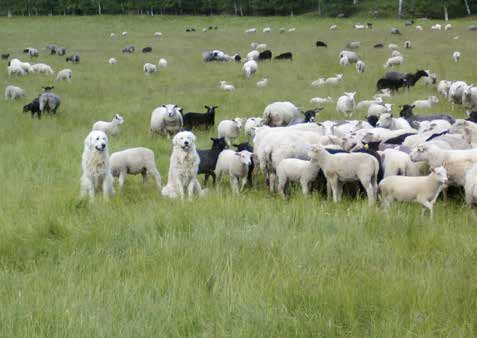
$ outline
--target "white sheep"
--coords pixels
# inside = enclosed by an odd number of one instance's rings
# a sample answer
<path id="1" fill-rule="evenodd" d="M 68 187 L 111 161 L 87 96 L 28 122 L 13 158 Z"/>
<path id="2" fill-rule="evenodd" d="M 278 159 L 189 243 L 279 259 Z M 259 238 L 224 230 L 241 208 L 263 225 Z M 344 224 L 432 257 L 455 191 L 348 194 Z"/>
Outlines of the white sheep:
<path id="1" fill-rule="evenodd" d="M 356 69 L 358 73 L 364 73 L 366 65 L 365 65 L 364 61 L 360 60 L 356 63 Z"/>
<path id="2" fill-rule="evenodd" d="M 152 35 L 157 38 L 163 37 L 162 36 L 162 32 L 156 32 Z"/>
<path id="3" fill-rule="evenodd" d="M 414 101 L 412 105 L 415 105 L 414 109 L 430 109 L 439 102 L 439 99 L 435 96 L 431 96 L 427 98 L 429 99 L 423 100 L 418 100 Z"/>
<path id="4" fill-rule="evenodd" d="M 470 206 L 476 205 L 477 203 L 477 164 L 475 164 L 466 171 L 465 180 L 465 187 L 464 185 L 465 193 L 465 197 L 466 203 Z"/>
<path id="5" fill-rule="evenodd" d="M 425 84 L 429 86 L 435 85 L 437 82 L 437 75 L 436 73 L 432 73 L 430 70 L 426 70 L 426 74 L 427 72 L 428 76 L 422 78 Z"/>
<path id="6" fill-rule="evenodd" d="M 318 145 L 312 145 L 310 151 L 315 153 L 315 157 L 327 180 L 328 187 L 330 188 L 333 195 L 333 201 L 338 202 L 341 198 L 343 187 L 343 183 L 353 181 L 359 181 L 365 189 L 367 193 L 369 206 L 375 203 L 377 188 L 377 177 L 379 169 L 379 164 L 377 158 L 365 153 L 339 153 L 332 155 L 324 148 Z M 328 189 L 328 195 L 330 190 Z"/>
<path id="7" fill-rule="evenodd" d="M 363 30 L 367 27 L 363 24 L 355 24 L 354 27 L 356 30 Z"/>
<path id="8" fill-rule="evenodd" d="M 255 74 L 258 68 L 258 65 L 256 61 L 254 60 L 250 60 L 246 62 L 245 62 L 242 68 L 244 75 L 247 78 L 251 77 L 254 73 Z"/>
<path id="9" fill-rule="evenodd" d="M 250 33 L 254 33 L 258 30 L 255 28 L 252 28 L 245 30 L 245 33 L 250 34 Z"/>
<path id="10" fill-rule="evenodd" d="M 15 59 L 10 60 L 10 66 L 15 66 L 19 67 L 26 73 L 33 73 L 33 70 L 31 65 L 27 62 L 23 62 L 18 59 L 14 58 Z"/>
<path id="11" fill-rule="evenodd" d="M 384 171 L 384 177 L 392 176 L 396 175 L 409 176 L 425 176 L 429 171 L 428 165 L 424 162 L 412 162 L 410 156 L 406 153 L 402 151 L 395 149 L 389 148 L 378 152 L 381 157 Z"/>
<path id="12" fill-rule="evenodd" d="M 332 31 L 336 30 L 338 27 L 336 24 L 332 24 L 334 25 L 330 25 L 329 30 Z"/>
<path id="13" fill-rule="evenodd" d="M 391 54 L 391 58 L 392 57 L 402 56 L 401 52 L 397 50 L 393 50 Z"/>
<path id="14" fill-rule="evenodd" d="M 325 84 L 337 85 L 343 78 L 343 74 L 337 74 L 333 77 L 330 77 L 325 79 Z"/>
<path id="15" fill-rule="evenodd" d="M 446 24 L 444 28 L 446 32 L 447 31 L 453 30 L 451 29 L 453 28 L 452 24 Z"/>
<path id="16" fill-rule="evenodd" d="M 219 138 L 224 137 L 226 142 L 229 147 L 231 146 L 231 141 L 232 141 L 240 136 L 240 132 L 242 127 L 242 119 L 240 118 L 233 118 L 235 119 L 228 120 L 224 120 L 219 123 L 217 127 L 218 135 Z"/>
<path id="17" fill-rule="evenodd" d="M 448 97 L 450 88 L 453 82 L 451 81 L 446 80 L 443 80 L 439 81 L 437 88 L 438 93 L 445 97 Z"/>
<path id="18" fill-rule="evenodd" d="M 434 31 L 441 31 L 442 29 L 442 25 L 438 24 L 434 24 L 436 25 L 431 26 L 431 30 Z"/>
<path id="19" fill-rule="evenodd" d="M 109 136 L 116 136 L 120 131 L 120 127 L 124 122 L 124 121 L 123 117 L 118 114 L 115 114 L 111 122 L 102 121 L 98 121 L 93 124 L 92 129 L 93 130 L 98 130 L 102 131 L 108 135 Z"/>
<path id="20" fill-rule="evenodd" d="M 12 66 L 8 66 L 7 71 L 8 69 L 8 75 L 9 77 L 13 75 L 18 75 L 22 76 L 27 74 L 28 73 L 24 71 L 23 68 L 18 65 L 10 65 Z"/>
<path id="21" fill-rule="evenodd" d="M 227 149 L 220 152 L 215 169 L 215 173 L 219 182 L 220 182 L 223 174 L 228 174 L 230 177 L 232 192 L 236 194 L 243 190 L 247 182 L 248 169 L 251 163 L 252 153 L 246 150 L 238 152 L 231 150 Z M 239 190 L 238 181 L 241 177 L 242 181 L 241 185 Z"/>
<path id="22" fill-rule="evenodd" d="M 150 75 L 157 72 L 157 68 L 156 65 L 149 63 L 145 63 L 143 67 L 143 70 L 146 75 Z"/>
<path id="23" fill-rule="evenodd" d="M 267 44 L 263 43 L 259 43 L 261 44 L 257 44 L 255 49 L 259 50 L 263 50 L 267 49 Z"/>
<path id="24" fill-rule="evenodd" d="M 166 105 L 162 105 L 154 110 L 151 115 L 150 126 L 150 130 L 151 134 L 161 133 L 169 138 L 181 130 L 183 126 L 182 110 L 184 110 L 177 105 L 173 104 L 168 104 Z"/>
<path id="25" fill-rule="evenodd" d="M 256 83 L 257 87 L 261 88 L 265 88 L 268 85 L 269 79 L 266 77 Z"/>
<path id="26" fill-rule="evenodd" d="M 394 118 L 391 113 L 381 113 L 375 127 L 386 128 L 391 130 L 410 129 L 411 129 L 411 125 L 409 123 L 406 119 L 400 117 L 398 118 Z"/>
<path id="27" fill-rule="evenodd" d="M 121 34 L 121 36 L 125 37 L 126 35 L 127 37 L 128 33 L 127 31 L 123 31 Z"/>
<path id="28" fill-rule="evenodd" d="M 259 57 L 259 51 L 255 50 L 250 51 L 246 56 L 246 58 L 247 62 L 249 60 L 253 60 L 257 61 Z"/>
<path id="29" fill-rule="evenodd" d="M 117 63 L 117 60 L 114 58 L 110 58 L 108 61 L 109 64 L 113 65 Z"/>
<path id="30" fill-rule="evenodd" d="M 400 47 L 396 44 L 391 43 L 389 44 L 388 45 L 388 49 L 394 50 L 398 50 L 399 48 Z"/>
<path id="31" fill-rule="evenodd" d="M 344 58 L 342 57 L 347 57 L 350 64 L 351 63 L 355 63 L 360 60 L 360 59 L 357 53 L 345 50 L 342 50 L 339 55 L 339 59 Z"/>
<path id="32" fill-rule="evenodd" d="M 135 148 L 132 148 L 110 154 L 110 166 L 112 177 L 118 177 L 120 191 L 124 184 L 125 179 L 127 175 L 134 175 L 141 174 L 143 178 L 143 184 L 147 183 L 148 175 L 154 176 L 157 188 L 161 190 L 161 177 L 156 165 L 154 152 L 150 149 L 142 147 Z"/>
<path id="33" fill-rule="evenodd" d="M 343 96 L 339 97 L 337 101 L 336 111 L 347 116 L 351 116 L 354 110 L 355 106 L 355 98 L 356 92 L 352 92 L 352 93 L 345 92 Z"/>
<path id="34" fill-rule="evenodd" d="M 249 142 L 253 142 L 252 141 L 255 135 L 255 132 L 256 128 L 263 126 L 263 119 L 259 117 L 251 117 L 246 120 L 244 127 L 244 132 Z"/>
<path id="35" fill-rule="evenodd" d="M 33 64 L 32 67 L 33 71 L 37 73 L 42 73 L 51 75 L 55 73 L 54 72 L 53 69 L 49 65 L 41 63 L 36 63 L 38 64 Z"/>
<path id="36" fill-rule="evenodd" d="M 461 57 L 461 53 L 458 51 L 454 51 L 452 57 L 455 63 L 459 62 Z"/>
<path id="37" fill-rule="evenodd" d="M 310 103 L 318 105 L 330 103 L 332 103 L 335 101 L 329 96 L 325 98 L 317 97 L 315 97 L 311 99 L 310 98 Z"/>
<path id="38" fill-rule="evenodd" d="M 406 40 L 404 43 L 404 48 L 406 49 L 410 49 L 412 48 L 412 44 L 410 40 Z"/>
<path id="39" fill-rule="evenodd" d="M 464 90 L 462 96 L 462 104 L 465 110 L 473 111 L 477 110 L 477 87 L 472 86 L 474 85 L 468 85 Z"/>
<path id="40" fill-rule="evenodd" d="M 302 117 L 301 111 L 292 103 L 288 101 L 284 101 L 282 102 L 278 101 L 270 104 L 265 107 L 263 115 L 264 124 L 275 127 L 286 126 L 292 121 Z"/>
<path id="41" fill-rule="evenodd" d="M 389 58 L 384 65 L 385 68 L 390 67 L 396 66 L 398 65 L 402 65 L 404 61 L 404 60 L 403 56 L 395 56 L 390 58 Z"/>
<path id="42" fill-rule="evenodd" d="M 391 113 L 392 111 L 392 104 L 387 103 L 385 104 L 371 104 L 368 109 L 368 116 L 379 116 L 385 113 Z"/>
<path id="43" fill-rule="evenodd" d="M 116 34 L 113 32 L 111 33 L 110 34 L 110 38 L 115 38 Z"/>
<path id="44" fill-rule="evenodd" d="M 419 25 L 416 26 L 416 31 L 423 31 L 423 27 Z"/>
<path id="45" fill-rule="evenodd" d="M 451 128 L 451 124 L 446 120 L 439 119 L 435 120 L 427 121 L 422 121 L 418 122 L 419 126 L 418 131 L 420 134 L 430 132 L 435 133 L 439 133 L 447 130 Z"/>
<path id="46" fill-rule="evenodd" d="M 233 85 L 229 84 L 225 81 L 223 81 L 223 80 L 219 82 L 220 86 L 220 87 L 222 90 L 232 92 L 230 91 L 235 91 L 235 87 Z"/>
<path id="47" fill-rule="evenodd" d="M 167 68 L 168 66 L 168 61 L 164 58 L 160 58 L 159 63 L 158 61 L 158 66 L 161 68 Z"/>
<path id="48" fill-rule="evenodd" d="M 326 84 L 325 78 L 320 78 L 316 80 L 311 83 L 312 86 L 315 87 L 320 87 Z"/>
<path id="49" fill-rule="evenodd" d="M 25 96 L 25 90 L 19 87 L 11 85 L 8 85 L 5 89 L 5 94 L 4 92 L 5 100 L 14 100 L 19 98 Z"/>
<path id="50" fill-rule="evenodd" d="M 264 28 L 263 29 L 263 33 L 270 33 L 271 32 L 271 28 L 270 27 L 266 27 Z"/>
<path id="51" fill-rule="evenodd" d="M 393 201 L 416 201 L 429 210 L 431 218 L 433 217 L 433 207 L 440 192 L 444 189 L 447 184 L 448 180 L 446 169 L 441 166 L 432 170 L 432 171 L 428 176 L 420 177 L 390 176 L 383 179 L 379 184 L 379 190 L 384 208 L 388 208 Z"/>
<path id="52" fill-rule="evenodd" d="M 457 104 L 462 104 L 463 93 L 468 86 L 464 81 L 454 81 L 449 88 L 448 99 L 451 104 L 452 108 L 453 111 L 454 109 L 454 105 Z"/>
<path id="53" fill-rule="evenodd" d="M 350 64 L 348 57 L 344 56 L 342 57 L 341 57 L 339 62 L 341 66 L 345 66 Z"/>
<path id="54" fill-rule="evenodd" d="M 72 76 L 72 70 L 70 69 L 62 69 L 64 70 L 60 70 L 57 74 L 56 81 L 60 81 L 64 80 L 70 82 L 71 82 Z"/>
<path id="55" fill-rule="evenodd" d="M 296 28 L 292 27 L 293 28 L 289 28 L 288 31 L 289 32 L 295 32 L 296 30 Z"/>
<path id="56" fill-rule="evenodd" d="M 373 104 L 384 104 L 384 102 L 382 98 L 378 96 L 373 100 L 365 100 L 358 102 L 355 109 L 358 110 L 369 109 L 369 107 Z"/>

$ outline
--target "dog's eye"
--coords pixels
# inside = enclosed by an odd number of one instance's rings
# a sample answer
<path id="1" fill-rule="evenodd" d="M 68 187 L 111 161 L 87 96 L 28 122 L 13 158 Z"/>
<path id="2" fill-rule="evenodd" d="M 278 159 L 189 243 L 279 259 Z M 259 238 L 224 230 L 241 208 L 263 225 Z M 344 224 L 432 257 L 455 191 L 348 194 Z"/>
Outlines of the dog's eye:
<path id="1" fill-rule="evenodd" d="M 99 140 L 99 138 L 98 136 L 96 140 Z"/>

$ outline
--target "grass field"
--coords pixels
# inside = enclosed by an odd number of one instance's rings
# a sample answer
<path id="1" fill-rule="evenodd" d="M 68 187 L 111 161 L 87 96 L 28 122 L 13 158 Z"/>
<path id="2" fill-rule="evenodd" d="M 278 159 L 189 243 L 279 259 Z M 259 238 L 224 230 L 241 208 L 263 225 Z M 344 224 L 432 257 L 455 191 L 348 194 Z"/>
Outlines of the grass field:
<path id="1" fill-rule="evenodd" d="M 219 105 L 217 120 L 238 116 L 260 116 L 266 104 L 276 100 L 289 100 L 304 108 L 310 108 L 309 99 L 315 96 L 339 96 L 344 91 L 358 90 L 358 101 L 371 97 L 390 51 L 372 49 L 374 42 L 399 43 L 410 38 L 415 48 L 404 52 L 405 63 L 400 70 L 432 69 L 442 79 L 457 79 L 476 83 L 476 33 L 467 31 L 470 21 L 456 21 L 452 32 L 430 33 L 431 22 L 421 22 L 427 29 L 419 34 L 401 22 L 375 21 L 373 31 L 353 31 L 351 20 L 338 21 L 339 31 L 328 32 L 332 20 L 307 17 L 235 18 L 229 17 L 64 17 L 0 19 L 0 52 L 25 59 L 20 50 L 29 46 L 41 48 L 52 42 L 81 53 L 81 64 L 67 66 L 63 57 L 41 54 L 37 62 L 49 63 L 54 69 L 73 68 L 73 83 L 54 83 L 55 91 L 63 100 L 57 116 L 38 120 L 22 114 L 22 106 L 35 97 L 44 85 L 52 84 L 54 77 L 39 75 L 8 79 L 4 60 L 0 72 L 0 88 L 12 83 L 26 89 L 27 97 L 15 102 L 0 100 L 0 337 L 46 337 L 259 336 L 282 337 L 324 336 L 377 337 L 477 337 L 477 233 L 475 216 L 464 204 L 462 196 L 457 196 L 446 206 L 438 201 L 434 221 L 422 216 L 418 205 L 395 205 L 388 214 L 350 197 L 336 205 L 317 195 L 304 199 L 297 190 L 288 202 L 268 193 L 263 184 L 237 197 L 232 195 L 227 180 L 204 199 L 187 202 L 164 200 L 151 182 L 144 188 L 139 177 L 128 177 L 123 193 L 106 202 L 99 198 L 91 205 L 78 199 L 83 141 L 95 120 L 109 120 L 115 112 L 126 118 L 120 135 L 110 139 L 110 152 L 141 145 L 155 150 L 158 167 L 166 183 L 171 146 L 168 140 L 147 135 L 151 110 L 163 103 L 177 103 L 187 111 L 202 111 L 205 104 Z M 238 64 L 203 64 L 200 53 L 213 48 L 246 54 L 252 41 L 267 43 L 274 53 L 294 51 L 294 62 L 262 62 L 255 78 L 244 80 Z M 360 54 L 367 64 L 365 75 L 358 75 L 353 67 L 340 68 L 337 55 L 347 42 L 361 40 Z M 396 95 L 392 102 L 400 105 L 436 93 L 419 82 L 413 90 Z M 338 87 L 311 88 L 311 80 L 344 72 L 344 81 Z M 161 56 L 169 60 L 169 68 L 151 77 L 143 76 L 142 65 L 146 62 L 157 63 Z M 120 50 L 127 44 L 153 47 L 153 54 L 121 55 Z M 273 34 L 244 35 L 246 27 L 273 27 Z M 237 87 L 236 93 L 226 93 L 218 90 L 218 80 L 227 80 Z M 215 130 L 197 133 L 200 148 L 208 146 Z M 185 33 L 185 27 L 201 27 L 218 24 L 218 31 Z M 321 114 L 320 119 L 340 118 L 331 104 Z M 271 82 L 266 89 L 258 90 L 254 82 L 267 75 Z M 461 50 L 463 58 L 458 65 L 450 61 L 453 50 Z M 402 26 L 402 38 L 388 35 L 391 26 Z M 128 38 L 109 39 L 110 32 L 129 31 Z M 442 100 L 433 112 L 450 112 L 450 105 Z M 298 28 L 295 33 L 277 34 L 280 26 Z M 315 49 L 315 40 L 328 41 L 329 49 Z M 111 67 L 106 61 L 115 56 L 119 63 Z M 160 41 L 153 38 L 155 30 L 164 33 Z M 453 114 L 464 117 L 462 109 Z"/>

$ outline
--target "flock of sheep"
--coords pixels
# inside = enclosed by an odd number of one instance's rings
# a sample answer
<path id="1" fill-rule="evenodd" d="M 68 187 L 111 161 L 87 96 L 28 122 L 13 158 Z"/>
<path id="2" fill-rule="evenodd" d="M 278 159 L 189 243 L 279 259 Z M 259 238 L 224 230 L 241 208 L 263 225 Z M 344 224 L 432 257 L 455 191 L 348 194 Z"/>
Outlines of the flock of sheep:
<path id="1" fill-rule="evenodd" d="M 215 126 L 215 106 L 205 106 L 206 113 L 185 112 L 176 104 L 165 104 L 158 107 L 151 113 L 150 130 L 152 135 L 158 134 L 172 139 L 173 149 L 170 160 L 167 185 L 163 187 L 153 151 L 143 147 L 127 149 L 108 155 L 108 136 L 118 136 L 124 119 L 117 113 L 110 122 L 100 121 L 94 123 L 91 132 L 86 138 L 82 162 L 81 195 L 93 197 L 98 189 L 102 189 L 105 197 L 113 195 L 113 177 L 118 177 L 121 188 L 128 174 L 141 174 L 145 182 L 151 174 L 164 197 L 183 198 L 186 189 L 190 198 L 195 194 L 203 197 L 207 192 L 198 181 L 198 175 L 205 174 L 205 185 L 209 176 L 221 178 L 225 174 L 230 176 L 232 191 L 238 194 L 248 184 L 253 186 L 252 178 L 261 171 L 271 192 L 286 198 L 290 182 L 299 182 L 303 194 L 307 195 L 314 190 L 325 190 L 335 203 L 341 200 L 345 184 L 359 195 L 360 189 L 366 193 L 369 204 L 373 205 L 379 197 L 385 207 L 396 201 L 417 201 L 432 214 L 434 204 L 441 191 L 445 191 L 449 185 L 464 188 L 466 202 L 471 206 L 477 202 L 477 87 L 459 80 L 437 80 L 437 75 L 429 70 L 418 70 L 415 74 L 389 70 L 376 82 L 377 94 L 371 99 L 355 103 L 356 92 L 346 92 L 335 100 L 340 120 L 316 122 L 320 109 L 303 112 L 291 102 L 274 102 L 265 107 L 263 115 L 246 119 L 234 118 L 220 121 L 217 126 L 217 138 L 212 138 L 211 149 L 199 150 L 195 148 L 196 137 L 191 131 Z M 220 50 L 207 51 L 202 56 L 204 62 L 242 62 L 242 74 L 248 79 L 257 73 L 260 61 L 272 59 L 272 53 L 266 45 L 253 42 L 252 49 L 244 58 L 237 54 L 231 56 Z M 402 106 L 399 117 L 393 117 L 391 100 L 395 92 L 404 87 L 411 88 L 422 78 L 427 85 L 436 87 L 436 95 Z M 39 116 L 45 111 L 55 113 L 62 100 L 52 92 L 53 87 L 46 87 L 42 93 L 23 109 Z M 7 70 L 9 76 L 21 76 L 31 73 L 54 74 L 51 67 L 43 63 L 33 64 L 15 58 L 10 60 Z M 431 110 L 440 99 L 447 99 L 453 105 L 460 105 L 470 116 L 466 119 L 458 119 L 446 114 L 415 115 L 414 110 Z M 366 65 L 356 51 L 344 50 L 338 53 L 338 63 L 344 67 L 355 63 L 358 74 L 365 73 Z M 390 44 L 391 55 L 383 65 L 388 68 L 404 64 L 404 56 L 397 45 Z M 310 84 L 315 87 L 332 86 L 345 80 L 341 73 L 333 77 L 317 79 Z M 10 85 L 5 90 L 5 99 L 16 99 L 25 95 L 24 89 Z M 145 63 L 142 70 L 148 75 L 155 73 L 158 67 L 167 68 L 167 60 L 161 58 L 157 66 L 152 63 Z M 335 99 L 328 97 L 313 97 L 310 102 L 319 105 L 333 104 Z M 62 69 L 56 79 L 71 81 L 73 72 L 69 69 Z M 367 120 L 352 120 L 352 114 L 361 111 L 367 111 Z M 225 91 L 234 91 L 235 87 L 223 79 L 219 87 Z M 292 52 L 285 52 L 274 58 L 281 60 L 293 60 Z M 243 131 L 249 142 L 233 144 Z M 372 24 L 355 24 L 355 30 L 372 29 Z M 49 50 L 64 56 L 66 49 L 49 46 Z M 31 57 L 38 57 L 38 50 L 30 48 L 24 50 Z M 460 51 L 452 51 L 452 59 L 457 63 L 461 58 Z M 348 49 L 361 48 L 358 40 L 347 44 Z M 79 53 L 75 53 L 65 61 L 80 62 Z M 268 77 L 257 82 L 257 86 L 263 88 L 268 85 Z M 431 31 L 441 31 L 443 26 L 436 24 L 431 27 Z M 317 40 L 316 47 L 328 48 L 325 42 Z M 134 53 L 134 46 L 127 46 L 122 52 Z M 411 41 L 402 42 L 405 49 L 413 48 Z M 255 34 L 256 28 L 246 29 L 245 34 Z M 399 29 L 393 28 L 390 34 L 401 35 Z M 293 29 L 280 29 L 280 33 L 297 31 Z M 450 31 L 454 28 L 448 23 L 443 30 Z M 112 66 L 118 62 L 114 57 L 108 61 Z M 272 33 L 272 28 L 266 27 L 263 33 Z M 151 47 L 144 47 L 143 53 L 151 52 Z M 160 38 L 163 34 L 157 31 L 153 36 Z M 373 48 L 383 48 L 384 44 L 376 44 Z M 423 31 L 423 26 L 416 26 L 416 31 Z M 330 30 L 338 29 L 337 25 L 331 25 Z"/>

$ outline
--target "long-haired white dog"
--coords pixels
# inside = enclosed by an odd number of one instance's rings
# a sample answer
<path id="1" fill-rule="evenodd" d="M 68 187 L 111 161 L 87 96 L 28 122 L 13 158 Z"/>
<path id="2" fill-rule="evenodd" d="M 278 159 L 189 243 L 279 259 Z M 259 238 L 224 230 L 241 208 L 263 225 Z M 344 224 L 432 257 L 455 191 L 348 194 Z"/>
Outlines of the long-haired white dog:
<path id="1" fill-rule="evenodd" d="M 197 178 L 198 168 L 200 159 L 196 150 L 195 145 L 196 138 L 194 134 L 186 130 L 175 135 L 172 141 L 173 145 L 173 150 L 170 159 L 170 165 L 168 175 L 168 183 L 162 190 L 162 195 L 166 197 L 173 198 L 179 197 L 184 200 L 184 189 L 187 188 L 189 200 L 193 197 L 194 192 L 201 196 L 205 195 L 206 191 L 202 189 Z"/>
<path id="2" fill-rule="evenodd" d="M 87 194 L 91 199 L 95 197 L 95 192 L 101 188 L 103 191 L 104 198 L 108 198 L 114 194 L 113 181 L 109 164 L 108 143 L 107 135 L 102 131 L 91 131 L 85 139 L 84 144 L 84 149 L 82 157 L 82 169 L 83 173 L 80 180 L 80 197 L 84 198 Z"/>

